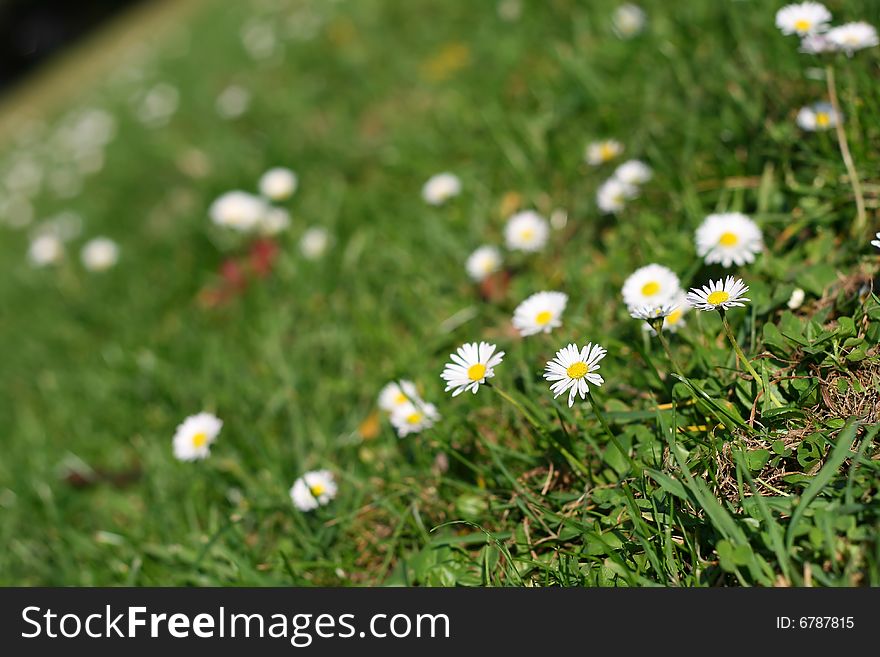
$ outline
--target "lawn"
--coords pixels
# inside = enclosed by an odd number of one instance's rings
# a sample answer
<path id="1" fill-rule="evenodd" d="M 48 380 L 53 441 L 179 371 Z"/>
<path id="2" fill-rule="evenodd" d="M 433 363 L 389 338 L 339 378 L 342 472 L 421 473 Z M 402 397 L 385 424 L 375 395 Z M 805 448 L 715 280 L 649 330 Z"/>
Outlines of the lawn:
<path id="1" fill-rule="evenodd" d="M 289 0 L 234 2 L 204 1 L 197 10 L 130 45 L 109 74 L 82 84 L 58 107 L 34 116 L 2 145 L 0 211 L 0 585 L 456 585 L 569 586 L 880 585 L 880 300 L 872 288 L 880 254 L 869 242 L 880 228 L 880 48 L 820 57 L 798 53 L 798 39 L 775 28 L 776 3 L 722 0 L 641 1 L 649 20 L 643 33 L 624 39 L 614 33 L 612 0 Z M 717 312 L 691 311 L 666 348 L 627 312 L 620 290 L 631 272 L 652 262 L 672 268 L 686 290 L 732 274 L 748 284 L 750 302 L 726 314 L 758 382 L 732 349 Z M 291 214 L 291 228 L 268 239 L 212 224 L 208 213 L 215 198 L 234 188 L 255 193 L 262 172 L 278 165 L 296 171 L 299 189 L 283 205 Z M 764 250 L 743 266 L 707 265 L 694 249 L 694 232 L 708 214 L 745 212 L 763 231 Z M 589 341 L 608 349 L 591 400 L 554 398 L 541 372 L 559 348 Z M 828 99 L 825 63 L 832 63 L 848 142 L 864 194 L 866 225 L 861 224 L 835 131 L 804 132 L 795 121 L 800 107 Z M 477 340 L 497 344 L 505 359 L 476 394 L 450 395 L 439 375 L 457 346 Z M 386 382 L 409 379 L 440 416 L 434 426 L 400 439 L 376 399 Z M 561 327 L 523 339 L 510 324 L 515 307 L 542 289 L 569 295 Z M 646 161 L 654 174 L 616 215 L 597 209 L 596 192 L 621 161 Z M 171 440 L 183 419 L 205 410 L 224 420 L 207 460 L 175 459 Z M 505 249 L 504 224 L 522 209 L 553 219 L 546 246 L 533 254 Z M 331 470 L 339 489 L 333 501 L 308 513 L 294 507 L 288 490 L 304 472 Z M 27 257 L 31 238 L 48 224 L 66 234 L 65 255 L 51 266 L 35 267 Z M 99 234 L 119 243 L 119 264 L 102 273 L 80 263 L 80 247 Z M 503 269 L 478 284 L 465 271 L 468 254 L 485 243 L 503 251 Z M 863 20 L 880 26 L 880 4 L 868 0 L 828 1 L 836 23 Z M 443 170 L 459 176 L 462 193 L 437 206 L 422 200 L 424 181 Z M 617 139 L 625 150 L 615 161 L 591 167 L 583 158 L 588 142 Z M 330 242 L 321 257 L 306 257 L 300 237 L 314 226 L 326 229 Z M 74 162 L 60 144 L 91 131 L 100 139 Z M 96 107 L 112 118 L 113 130 L 75 123 Z"/>

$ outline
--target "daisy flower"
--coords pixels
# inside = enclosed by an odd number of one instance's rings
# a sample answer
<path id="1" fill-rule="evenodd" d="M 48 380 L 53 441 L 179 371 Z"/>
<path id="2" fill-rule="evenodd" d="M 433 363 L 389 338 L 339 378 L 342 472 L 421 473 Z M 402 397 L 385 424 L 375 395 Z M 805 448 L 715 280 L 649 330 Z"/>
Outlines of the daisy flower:
<path id="1" fill-rule="evenodd" d="M 28 258 L 35 267 L 43 267 L 55 264 L 60 261 L 64 254 L 64 247 L 62 241 L 55 235 L 51 233 L 45 233 L 34 238 L 29 247 L 28 252 Z"/>
<path id="2" fill-rule="evenodd" d="M 823 34 L 808 34 L 801 39 L 800 52 L 807 54 L 819 54 L 836 51 L 837 47 Z"/>
<path id="3" fill-rule="evenodd" d="M 596 200 L 598 208 L 604 213 L 609 214 L 615 214 L 623 210 L 626 200 L 633 198 L 638 194 L 637 188 L 614 177 L 607 180 L 597 189 Z"/>
<path id="4" fill-rule="evenodd" d="M 434 425 L 440 416 L 433 404 L 416 399 L 416 401 L 409 401 L 395 408 L 389 418 L 397 433 L 400 439 L 412 433 L 418 433 Z"/>
<path id="5" fill-rule="evenodd" d="M 835 111 L 830 103 L 824 102 L 819 102 L 809 106 L 801 108 L 798 113 L 796 119 L 797 125 L 803 130 L 812 132 L 817 131 L 827 130 L 837 125 L 838 122 L 842 122 L 842 118 Z"/>
<path id="6" fill-rule="evenodd" d="M 606 350 L 597 344 L 589 343 L 579 351 L 577 345 L 572 343 L 557 352 L 555 358 L 547 362 L 545 369 L 544 378 L 553 383 L 550 388 L 554 395 L 554 399 L 569 390 L 568 403 L 569 407 L 573 406 L 576 395 L 580 395 L 581 399 L 585 399 L 588 391 L 590 383 L 598 387 L 604 383 L 604 378 L 595 372 L 601 368 L 598 364 L 606 354 Z"/>
<path id="7" fill-rule="evenodd" d="M 222 427 L 223 423 L 220 419 L 210 413 L 202 412 L 188 417 L 177 427 L 173 439 L 173 449 L 175 457 L 182 461 L 193 461 L 207 458 L 210 454 L 210 445 L 214 442 Z"/>
<path id="8" fill-rule="evenodd" d="M 671 314 L 676 308 L 676 304 L 672 302 L 664 302 L 653 304 L 647 304 L 636 307 L 630 308 L 630 315 L 632 318 L 642 320 L 649 323 L 660 319 L 664 319 Z"/>
<path id="9" fill-rule="evenodd" d="M 461 193 L 461 183 L 459 178 L 455 175 L 448 172 L 433 175 L 423 186 L 422 191 L 422 198 L 428 204 L 437 206 L 441 205 L 451 198 Z"/>
<path id="10" fill-rule="evenodd" d="M 398 408 L 420 399 L 415 384 L 407 379 L 394 382 L 390 382 L 383 387 L 380 392 L 378 398 L 378 404 L 381 409 L 389 413 L 393 412 Z"/>
<path id="11" fill-rule="evenodd" d="M 290 214 L 286 209 L 279 207 L 267 207 L 264 214 L 259 221 L 259 229 L 262 234 L 271 236 L 276 235 L 288 229 L 291 223 L 291 218 Z"/>
<path id="12" fill-rule="evenodd" d="M 215 108 L 218 114 L 224 119 L 228 120 L 235 119 L 241 116 L 248 110 L 251 100 L 251 93 L 246 89 L 237 85 L 230 85 L 223 90 L 217 98 L 215 104 Z"/>
<path id="13" fill-rule="evenodd" d="M 617 167 L 613 175 L 614 178 L 628 185 L 640 185 L 649 181 L 652 176 L 652 169 L 646 164 L 639 160 L 628 160 Z"/>
<path id="14" fill-rule="evenodd" d="M 690 311 L 690 307 L 687 302 L 685 292 L 679 291 L 675 298 L 671 303 L 672 310 L 665 315 L 662 326 L 662 330 L 668 332 L 675 333 L 687 324 L 683 318 L 686 313 Z M 648 321 L 643 324 L 643 329 L 649 332 L 653 335 L 657 333 Z"/>
<path id="15" fill-rule="evenodd" d="M 714 282 L 710 280 L 709 285 L 701 288 L 692 288 L 686 295 L 687 302 L 696 309 L 705 311 L 718 310 L 723 311 L 733 307 L 744 307 L 745 303 L 751 300 L 743 295 L 750 289 L 739 279 L 729 276 L 725 279 Z"/>
<path id="16" fill-rule="evenodd" d="M 805 297 L 805 291 L 800 288 L 795 288 L 786 304 L 789 309 L 794 310 L 798 308 L 803 304 Z"/>
<path id="17" fill-rule="evenodd" d="M 880 249 L 880 233 L 879 231 L 876 235 L 876 239 L 871 241 L 870 244 Z"/>
<path id="18" fill-rule="evenodd" d="M 450 355 L 451 363 L 447 363 L 440 377 L 447 382 L 446 392 L 452 390 L 453 397 L 469 390 L 475 394 L 481 384 L 485 384 L 487 379 L 494 377 L 494 367 L 502 362 L 504 352 L 496 352 L 496 345 L 484 342 L 477 343 L 465 343 L 457 349 L 457 353 Z"/>
<path id="19" fill-rule="evenodd" d="M 490 245 L 486 245 L 480 247 L 473 251 L 467 259 L 465 266 L 468 276 L 476 282 L 480 282 L 500 269 L 502 262 L 502 257 L 498 248 Z"/>
<path id="20" fill-rule="evenodd" d="M 104 271 L 114 266 L 118 260 L 118 245 L 112 240 L 105 237 L 98 237 L 87 242 L 83 247 L 81 251 L 81 260 L 86 269 L 96 272 Z"/>
<path id="21" fill-rule="evenodd" d="M 738 266 L 753 262 L 756 255 L 763 250 L 762 233 L 756 224 L 746 215 L 734 212 L 708 215 L 695 233 L 695 242 L 698 255 L 703 258 L 706 264 L 720 263 L 723 267 Z"/>
<path id="22" fill-rule="evenodd" d="M 507 247 L 511 250 L 519 250 L 527 252 L 537 252 L 545 246 L 549 233 L 549 226 L 547 221 L 540 215 L 533 211 L 524 211 L 515 214 L 509 218 L 504 231 Z"/>
<path id="23" fill-rule="evenodd" d="M 646 23 L 646 14 L 639 6 L 632 3 L 624 3 L 615 9 L 612 18 L 613 29 L 617 36 L 624 39 L 628 39 L 633 37 L 642 32 Z"/>
<path id="24" fill-rule="evenodd" d="M 803 2 L 796 4 L 790 4 L 783 7 L 777 12 L 775 19 L 776 26 L 786 35 L 796 34 L 802 36 L 823 32 L 827 29 L 832 17 L 828 9 L 819 2 Z"/>
<path id="25" fill-rule="evenodd" d="M 295 192 L 298 186 L 298 179 L 296 174 L 292 170 L 282 167 L 275 167 L 266 171 L 261 177 L 258 184 L 259 190 L 262 195 L 271 200 L 277 202 L 289 199 Z"/>
<path id="26" fill-rule="evenodd" d="M 880 43 L 877 31 L 873 26 L 865 22 L 852 22 L 831 29 L 826 35 L 828 39 L 836 48 L 845 52 L 850 56 L 856 51 L 866 48 L 876 46 Z"/>
<path id="27" fill-rule="evenodd" d="M 309 471 L 296 480 L 290 490 L 290 496 L 295 507 L 301 511 L 307 512 L 329 503 L 337 495 L 337 485 L 331 472 L 327 470 Z"/>
<path id="28" fill-rule="evenodd" d="M 680 283 L 677 275 L 668 268 L 658 264 L 650 264 L 637 270 L 627 278 L 622 289 L 623 299 L 628 308 L 633 308 L 651 304 L 655 305 L 670 301 L 680 290 Z"/>
<path id="29" fill-rule="evenodd" d="M 267 206 L 263 199 L 246 192 L 237 190 L 224 193 L 213 202 L 209 209 L 209 214 L 212 220 L 216 225 L 226 227 L 243 232 L 250 231 L 258 226 L 266 212 Z"/>
<path id="30" fill-rule="evenodd" d="M 326 251 L 330 242 L 330 237 L 327 231 L 321 227 L 313 227 L 306 230 L 303 234 L 300 240 L 300 249 L 304 257 L 309 260 L 315 260 L 321 257 Z"/>
<path id="31" fill-rule="evenodd" d="M 515 309 L 512 321 L 513 325 L 523 337 L 541 333 L 550 333 L 552 329 L 557 328 L 562 325 L 561 316 L 567 304 L 568 296 L 564 293 L 552 291 L 544 291 L 533 294 L 526 299 Z"/>
<path id="32" fill-rule="evenodd" d="M 585 157 L 587 163 L 593 166 L 598 166 L 614 159 L 620 155 L 623 151 L 623 146 L 618 140 L 608 139 L 590 143 L 587 147 Z"/>

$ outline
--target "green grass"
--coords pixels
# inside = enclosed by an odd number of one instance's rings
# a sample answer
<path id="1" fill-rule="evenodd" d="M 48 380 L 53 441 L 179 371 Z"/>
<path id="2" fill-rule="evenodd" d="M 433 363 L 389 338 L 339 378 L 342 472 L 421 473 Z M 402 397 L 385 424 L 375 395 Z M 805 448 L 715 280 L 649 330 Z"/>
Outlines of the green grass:
<path id="1" fill-rule="evenodd" d="M 0 583 L 27 585 L 775 585 L 880 585 L 877 424 L 863 422 L 880 395 L 880 301 L 868 288 L 880 261 L 865 236 L 852 237 L 855 206 L 833 133 L 802 134 L 793 123 L 799 106 L 827 96 L 815 63 L 773 27 L 774 3 L 701 0 L 679 5 L 645 0 L 650 29 L 629 42 L 612 35 L 610 0 L 526 2 L 519 22 L 502 22 L 492 1 L 294 0 L 274 3 L 208 3 L 191 21 L 148 43 L 140 80 L 120 75 L 82 90 L 69 106 L 101 106 L 115 113 L 120 126 L 103 168 L 73 201 L 42 194 L 34 202 L 39 219 L 70 207 L 84 217 L 85 229 L 60 267 L 35 270 L 26 263 L 27 230 L 0 232 Z M 752 304 L 729 315 L 740 344 L 785 404 L 774 409 L 736 362 L 716 315 L 694 313 L 670 343 L 686 377 L 672 376 L 664 352 L 623 309 L 619 290 L 628 273 L 649 261 L 666 264 L 694 286 L 723 273 L 700 262 L 693 250 L 693 231 L 707 213 L 741 209 L 762 225 L 768 250 L 737 273 L 751 286 Z M 291 166 L 300 175 L 300 189 L 288 205 L 295 219 L 274 272 L 222 307 L 205 308 L 199 293 L 217 283 L 220 263 L 247 249 L 210 225 L 206 207 L 227 188 L 254 189 L 259 174 L 274 164 Z M 546 214 L 564 207 L 569 220 L 540 255 L 506 258 L 515 273 L 501 298 L 486 303 L 464 273 L 463 260 L 480 243 L 498 242 L 513 198 Z M 876 232 L 880 92 L 876 83 L 879 49 L 835 60 L 850 145 L 866 189 L 870 228 Z M 597 341 L 609 349 L 595 398 L 634 465 L 615 449 L 587 405 L 554 400 L 540 375 L 544 362 L 567 342 Z M 654 168 L 654 178 L 618 218 L 602 217 L 594 206 L 595 189 L 613 170 L 583 165 L 585 143 L 613 136 Z M 493 382 L 536 416 L 537 428 L 491 389 L 450 399 L 438 377 L 448 354 L 464 341 L 494 341 L 508 353 Z M 399 441 L 385 418 L 376 437 L 362 437 L 382 384 L 397 377 L 413 379 L 444 416 L 434 429 Z M 239 25 L 256 11 L 280 29 L 308 14 L 317 23 L 314 39 L 284 39 L 284 57 L 255 64 L 241 47 Z M 523 341 L 512 334 L 508 318 L 521 299 L 541 289 L 561 289 L 571 297 L 561 330 Z M 205 409 L 226 422 L 208 461 L 180 464 L 170 452 L 174 428 L 185 416 Z M 131 117 L 130 95 L 160 80 L 180 89 L 180 109 L 165 128 L 148 130 Z M 313 467 L 333 469 L 341 487 L 336 501 L 312 515 L 294 511 L 287 492 L 296 477 Z M 85 272 L 75 256 L 80 242 L 101 233 L 121 243 L 120 265 L 102 276 Z M 464 193 L 442 208 L 427 207 L 418 194 L 425 179 L 443 169 L 458 173 Z M 253 91 L 252 110 L 235 122 L 222 121 L 213 109 L 216 96 L 233 81 Z M 298 236 L 311 224 L 331 230 L 335 245 L 321 261 L 304 261 L 297 248 Z M 880 25 L 880 5 L 865 0 L 828 3 L 838 22 L 863 19 Z M 177 163 L 194 148 L 206 155 L 211 170 L 202 178 L 184 174 Z M 53 154 L 39 136 L 4 149 L 5 163 L 29 148 L 45 163 Z M 70 464 L 111 474 L 90 486 L 71 485 Z M 796 285 L 807 291 L 806 303 L 794 313 L 784 307 Z"/>

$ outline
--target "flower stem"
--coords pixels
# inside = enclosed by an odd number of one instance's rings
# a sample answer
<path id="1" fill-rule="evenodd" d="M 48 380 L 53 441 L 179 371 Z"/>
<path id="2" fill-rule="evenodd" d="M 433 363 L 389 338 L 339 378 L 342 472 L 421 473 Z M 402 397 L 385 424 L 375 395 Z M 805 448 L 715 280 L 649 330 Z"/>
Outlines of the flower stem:
<path id="1" fill-rule="evenodd" d="M 594 398 L 591 391 L 588 388 L 587 395 L 594 413 L 602 427 L 616 448 L 624 457 L 629 463 L 636 475 L 642 473 L 642 468 L 623 447 L 615 435 L 611 430 L 604 416 Z"/>
<path id="2" fill-rule="evenodd" d="M 684 371 L 674 356 L 668 341 L 663 334 L 662 327 L 663 322 L 662 319 L 658 326 L 653 327 L 655 330 L 658 338 L 671 364 L 677 373 L 684 376 Z"/>
<path id="3" fill-rule="evenodd" d="M 523 405 L 507 393 L 498 387 L 487 383 L 486 385 L 492 389 L 504 399 L 516 408 L 531 425 L 540 430 L 542 427 L 540 423 L 522 406 Z"/>
<path id="4" fill-rule="evenodd" d="M 731 328 L 724 310 L 719 310 L 719 314 L 721 315 L 722 323 L 728 338 L 732 345 L 737 356 L 743 363 L 748 372 L 754 379 L 759 390 L 766 393 L 777 407 L 783 405 L 781 401 L 775 395 L 772 390 L 764 390 L 763 379 L 756 372 L 740 347 Z"/>
<path id="5" fill-rule="evenodd" d="M 864 199 L 861 187 L 860 179 L 849 148 L 843 124 L 839 101 L 837 92 L 833 65 L 829 63 L 826 67 L 826 80 L 829 98 L 836 117 L 835 125 L 836 135 L 843 160 L 846 167 L 849 180 L 852 187 L 856 202 L 857 216 L 853 229 L 853 235 L 861 238 L 867 223 L 867 218 Z"/>

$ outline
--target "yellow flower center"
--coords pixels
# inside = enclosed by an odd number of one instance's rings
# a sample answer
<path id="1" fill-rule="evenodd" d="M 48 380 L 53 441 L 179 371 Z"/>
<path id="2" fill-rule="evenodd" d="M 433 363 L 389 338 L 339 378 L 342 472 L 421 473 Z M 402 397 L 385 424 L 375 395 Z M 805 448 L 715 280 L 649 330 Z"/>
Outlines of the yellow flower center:
<path id="1" fill-rule="evenodd" d="M 681 309 L 679 307 L 675 310 L 666 317 L 665 321 L 667 325 L 672 325 L 677 323 L 681 318 L 683 313 Z"/>
<path id="2" fill-rule="evenodd" d="M 208 438 L 207 434 L 203 432 L 200 432 L 195 434 L 192 438 L 193 447 L 200 448 L 207 444 Z"/>
<path id="3" fill-rule="evenodd" d="M 613 146 L 609 144 L 602 144 L 600 148 L 600 158 L 604 161 L 609 160 L 615 156 L 615 150 Z"/>
<path id="4" fill-rule="evenodd" d="M 316 484 L 310 487 L 310 491 L 313 497 L 317 498 L 318 497 L 325 493 L 326 490 L 324 486 L 320 484 Z"/>
<path id="5" fill-rule="evenodd" d="M 820 112 L 816 114 L 816 124 L 821 127 L 827 127 L 830 123 L 830 118 L 828 114 L 824 112 Z"/>
<path id="6" fill-rule="evenodd" d="M 394 403 L 398 405 L 404 404 L 405 403 L 409 401 L 405 394 L 403 392 L 399 392 L 395 398 Z"/>
<path id="7" fill-rule="evenodd" d="M 578 379 L 583 378 L 589 371 L 589 369 L 585 362 L 575 362 L 567 368 L 567 374 L 570 378 L 574 379 Z"/>
<path id="8" fill-rule="evenodd" d="M 736 244 L 740 241 L 737 235 L 731 232 L 724 232 L 720 237 L 718 241 L 719 245 L 728 247 L 737 245 Z"/>
<path id="9" fill-rule="evenodd" d="M 545 310 L 538 313 L 535 319 L 535 321 L 538 325 L 543 326 L 550 322 L 553 316 L 550 311 Z"/>
<path id="10" fill-rule="evenodd" d="M 423 415 L 419 412 L 414 412 L 406 417 L 406 421 L 410 424 L 414 425 L 419 423 L 422 419 Z"/>
<path id="11" fill-rule="evenodd" d="M 523 241 L 531 241 L 534 237 L 535 234 L 533 229 L 529 228 L 525 228 L 520 232 L 520 236 Z"/>
<path id="12" fill-rule="evenodd" d="M 800 32 L 805 32 L 809 30 L 811 26 L 810 20 L 802 19 L 798 19 L 794 24 L 795 29 Z"/>
<path id="13" fill-rule="evenodd" d="M 472 381 L 479 381 L 484 378 L 486 371 L 486 367 L 483 363 L 478 363 L 473 365 L 468 369 L 467 374 L 468 378 Z"/>
<path id="14" fill-rule="evenodd" d="M 645 297 L 653 296 L 660 292 L 661 287 L 660 284 L 654 281 L 652 281 L 643 285 L 641 292 Z"/>
<path id="15" fill-rule="evenodd" d="M 718 305 L 726 301 L 730 298 L 730 294 L 723 290 L 718 290 L 708 295 L 707 302 L 712 305 Z"/>

